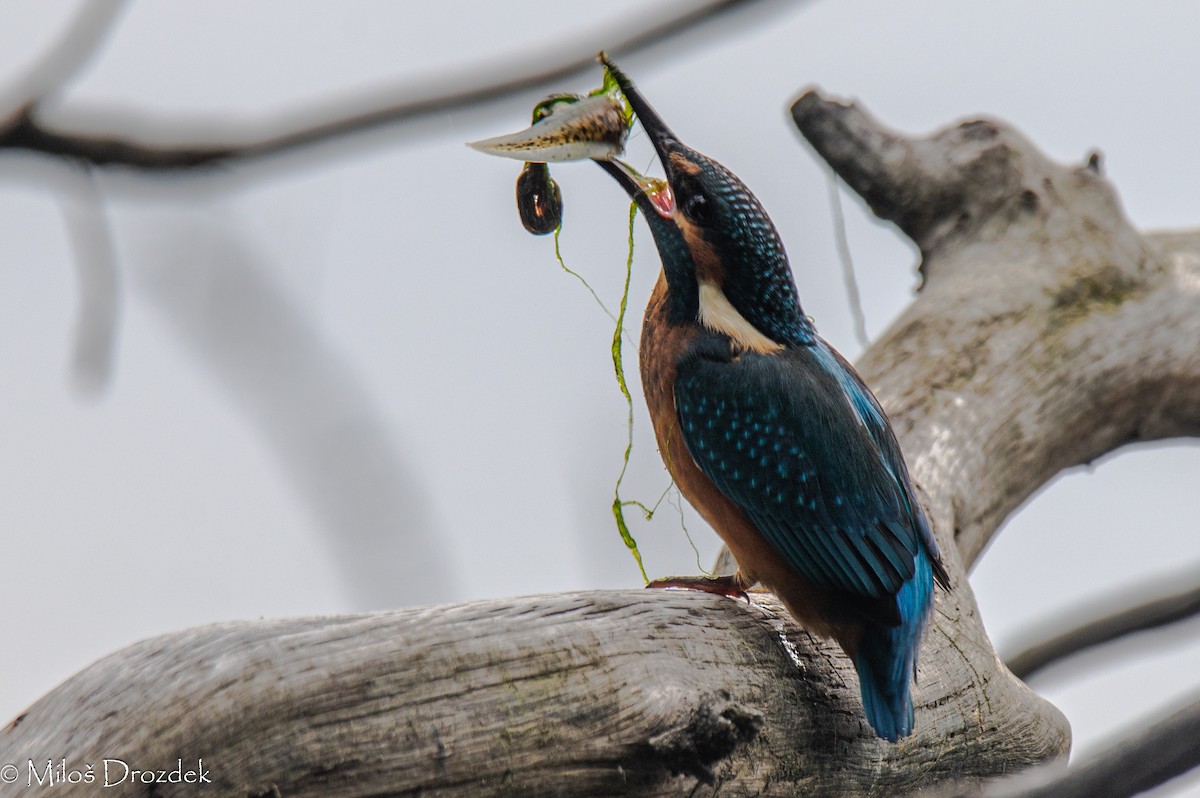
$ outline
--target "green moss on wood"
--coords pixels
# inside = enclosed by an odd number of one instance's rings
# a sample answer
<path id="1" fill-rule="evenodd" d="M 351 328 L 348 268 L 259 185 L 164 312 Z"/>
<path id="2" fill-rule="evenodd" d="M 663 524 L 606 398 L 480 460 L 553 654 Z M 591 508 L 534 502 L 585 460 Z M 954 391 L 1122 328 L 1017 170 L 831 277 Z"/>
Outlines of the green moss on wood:
<path id="1" fill-rule="evenodd" d="M 1097 312 L 1111 312 L 1139 293 L 1140 283 L 1120 268 L 1110 265 L 1094 273 L 1080 276 L 1068 284 L 1061 285 L 1051 292 L 1051 300 L 1055 321 L 1059 325 L 1073 322 Z"/>

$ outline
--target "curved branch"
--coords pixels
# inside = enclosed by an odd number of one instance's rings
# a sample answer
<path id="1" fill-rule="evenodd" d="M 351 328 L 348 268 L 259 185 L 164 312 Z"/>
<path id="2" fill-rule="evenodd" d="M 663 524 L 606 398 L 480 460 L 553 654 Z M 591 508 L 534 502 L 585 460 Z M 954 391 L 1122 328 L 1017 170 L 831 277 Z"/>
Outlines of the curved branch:
<path id="1" fill-rule="evenodd" d="M 133 273 L 168 329 L 208 372 L 261 437 L 329 543 L 330 557 L 341 569 L 348 595 L 358 608 L 370 609 L 445 599 L 455 591 L 455 579 L 419 467 L 392 433 L 358 373 L 301 305 L 291 301 L 272 273 L 237 235 L 218 225 L 190 222 L 158 225 L 158 236 L 143 236 L 132 257 Z M 397 563 L 423 576 L 421 590 L 395 576 Z"/>
<path id="2" fill-rule="evenodd" d="M 1172 593 L 1114 613 L 1094 618 L 1028 646 L 1007 660 L 1007 666 L 1017 677 L 1026 680 L 1042 669 L 1058 661 L 1125 636 L 1179 622 L 1200 615 L 1200 587 L 1196 586 L 1198 579 L 1186 580 L 1190 586 L 1187 590 Z M 1161 592 L 1161 580 L 1156 580 L 1152 589 L 1148 587 L 1139 591 L 1133 591 L 1132 595 L 1145 595 L 1152 592 Z M 1108 606 L 1125 603 L 1118 599 L 1098 602 Z M 1066 622 L 1055 625 L 1061 628 L 1066 627 Z"/>
<path id="3" fill-rule="evenodd" d="M 294 151 L 383 127 L 401 125 L 572 79 L 595 69 L 595 53 L 604 48 L 613 56 L 627 55 L 694 31 L 721 18 L 752 9 L 779 11 L 794 9 L 796 4 L 747 0 L 710 0 L 702 4 L 682 2 L 656 14 L 654 8 L 639 8 L 633 17 L 567 42 L 548 42 L 535 54 L 481 67 L 466 77 L 456 74 L 366 93 L 346 101 L 315 103 L 312 107 L 279 114 L 274 125 L 250 125 L 232 120 L 205 123 L 204 128 L 218 131 L 219 141 L 194 141 L 184 144 L 164 144 L 138 139 L 134 130 L 178 130 L 182 125 L 139 117 L 121 118 L 111 112 L 103 114 L 104 128 L 128 131 L 120 135 L 98 135 L 76 130 L 55 130 L 33 113 L 21 113 L 0 129 L 0 149 L 18 149 L 81 161 L 100 167 L 123 167 L 145 171 L 184 170 L 220 163 L 247 162 Z"/>
<path id="4" fill-rule="evenodd" d="M 1132 796 L 1140 794 L 1200 766 L 1200 715 L 1200 697 L 1180 710 L 1154 721 L 1142 729 L 1090 757 L 1081 764 L 1072 766 L 1059 776 L 1035 787 L 1014 793 L 1009 789 L 1002 793 L 1010 798 L 1092 798 L 1096 796 Z"/>

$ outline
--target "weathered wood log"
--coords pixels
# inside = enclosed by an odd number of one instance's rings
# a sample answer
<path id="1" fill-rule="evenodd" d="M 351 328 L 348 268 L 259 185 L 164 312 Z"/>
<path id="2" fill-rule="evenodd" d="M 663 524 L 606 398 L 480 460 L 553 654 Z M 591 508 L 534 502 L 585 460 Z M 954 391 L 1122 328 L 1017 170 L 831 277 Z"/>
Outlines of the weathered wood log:
<path id="1" fill-rule="evenodd" d="M 681 591 L 614 591 L 545 596 L 342 617 L 221 624 L 148 640 L 105 658 L 52 692 L 5 732 L 4 760 L 38 765 L 65 757 L 68 770 L 114 760 L 140 770 L 195 766 L 201 758 L 212 784 L 161 788 L 158 794 L 279 795 L 464 794 L 567 795 L 685 795 L 701 781 L 740 795 L 753 784 L 771 794 L 829 794 L 829 774 L 838 773 L 842 792 L 903 791 L 931 780 L 992 773 L 971 768 L 974 761 L 991 761 L 999 744 L 1009 765 L 1036 763 L 1061 752 L 1066 741 L 1060 718 L 1001 669 L 973 613 L 952 600 L 941 602 L 927 645 L 918 696 L 920 734 L 894 747 L 876 739 L 862 716 L 853 668 L 835 650 L 808 637 L 772 598 L 758 593 L 750 603 Z M 145 794 L 144 785 L 132 784 L 127 794 Z M 950 756 L 943 741 L 956 739 Z"/>
<path id="2" fill-rule="evenodd" d="M 809 92 L 792 109 L 798 126 L 820 154 L 885 218 L 893 220 L 922 248 L 925 283 L 915 302 L 862 358 L 859 369 L 890 413 L 945 553 L 955 589 L 938 593 L 916 686 L 917 734 L 893 747 L 874 738 L 862 715 L 854 672 L 837 649 L 798 630 L 772 598 L 756 594 L 750 603 L 686 593 L 635 591 L 591 592 L 338 617 L 216 625 L 144 641 L 97 662 L 53 691 L 0 733 L 0 763 L 14 763 L 19 780 L 4 792 L 36 794 L 25 781 L 30 765 L 61 764 L 64 772 L 118 758 L 139 769 L 194 768 L 201 757 L 211 784 L 121 784 L 108 795 L 855 795 L 903 793 L 942 782 L 982 780 L 1062 757 L 1070 745 L 1064 717 L 1003 668 L 986 637 L 965 573 L 1010 511 L 1059 470 L 1136 440 L 1198 434 L 1200 412 L 1200 234 L 1140 235 L 1122 216 L 1112 188 L 1091 162 L 1075 168 L 1052 164 L 1020 135 L 996 121 L 967 122 L 925 139 L 899 137 L 857 110 Z M 95 794 L 92 785 L 64 786 L 58 794 Z"/>

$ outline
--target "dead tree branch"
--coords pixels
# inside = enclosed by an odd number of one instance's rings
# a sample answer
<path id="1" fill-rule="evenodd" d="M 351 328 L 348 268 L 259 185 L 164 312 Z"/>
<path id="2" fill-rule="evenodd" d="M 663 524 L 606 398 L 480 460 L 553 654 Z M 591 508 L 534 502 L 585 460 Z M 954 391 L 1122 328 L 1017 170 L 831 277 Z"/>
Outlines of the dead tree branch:
<path id="1" fill-rule="evenodd" d="M 710 0 L 704 3 L 681 2 L 660 10 L 656 7 L 639 8 L 634 17 L 566 41 L 546 42 L 537 52 L 482 66 L 466 75 L 456 74 L 368 91 L 347 99 L 320 101 L 309 107 L 282 112 L 264 124 L 235 120 L 205 121 L 201 128 L 215 132 L 206 140 L 191 139 L 183 132 L 195 126 L 142 114 L 121 115 L 111 111 L 86 115 L 92 123 L 60 129 L 44 119 L 35 100 L 42 95 L 36 92 L 0 125 L 0 150 L 22 150 L 86 163 L 96 167 L 119 167 L 144 171 L 179 171 L 218 164 L 245 163 L 338 140 L 384 127 L 395 129 L 413 122 L 544 87 L 558 86 L 595 70 L 595 55 L 601 48 L 618 58 L 702 29 L 719 20 L 726 21 L 751 12 L 781 12 L 797 5 L 759 0 Z M 49 91 L 60 70 L 54 67 L 32 81 L 38 92 Z M 145 139 L 137 131 L 156 130 L 159 142 Z M 122 133 L 105 135 L 89 131 L 97 127 Z"/>
<path id="2" fill-rule="evenodd" d="M 1122 596 L 1096 602 L 1107 607 L 1126 607 L 1120 610 L 1095 616 L 1082 622 L 1076 621 L 1069 625 L 1066 621 L 1046 623 L 1049 628 L 1066 629 L 1025 647 L 1017 654 L 1007 660 L 1008 667 L 1018 677 L 1026 680 L 1047 666 L 1090 649 L 1138 632 L 1158 628 L 1192 618 L 1200 613 L 1200 587 L 1196 587 L 1198 581 L 1194 576 L 1187 580 L 1187 589 L 1164 594 L 1161 580 L 1139 590 L 1125 591 Z M 1155 592 L 1160 594 L 1158 598 L 1131 606 L 1130 596 L 1144 596 Z"/>
<path id="3" fill-rule="evenodd" d="M 1200 745 L 1195 744 L 1200 737 L 1200 700 L 1196 700 L 1093 756 L 1079 766 L 1070 768 L 1063 776 L 1037 788 L 1020 794 L 1020 798 L 1091 798 L 1095 796 L 1133 796 L 1144 792 L 1200 765 Z"/>
<path id="4" fill-rule="evenodd" d="M 319 324 L 279 284 L 271 269 L 236 235 L 215 224 L 182 220 L 160 225 L 158 235 L 144 237 L 133 257 L 134 275 L 158 312 L 167 330 L 209 375 L 259 434 L 330 544 L 330 559 L 340 567 L 348 595 L 358 608 L 369 609 L 444 599 L 455 592 L 455 577 L 446 550 L 439 545 L 439 522 L 429 503 L 426 476 L 391 430 L 357 370 L 339 351 Z M 399 568 L 421 573 L 429 584 L 419 593 L 396 574 Z"/>
<path id="5" fill-rule="evenodd" d="M 1078 764 L 1065 769 L 1060 766 L 1038 768 L 994 783 L 984 791 L 984 795 L 1002 798 L 1132 798 L 1200 766 L 1200 746 L 1195 745 L 1200 736 L 1200 701 L 1194 698 L 1185 702 L 1182 709 L 1163 714 Z M 953 790 L 935 794 L 945 798 L 965 798 L 978 795 L 976 790 L 965 792 Z"/>

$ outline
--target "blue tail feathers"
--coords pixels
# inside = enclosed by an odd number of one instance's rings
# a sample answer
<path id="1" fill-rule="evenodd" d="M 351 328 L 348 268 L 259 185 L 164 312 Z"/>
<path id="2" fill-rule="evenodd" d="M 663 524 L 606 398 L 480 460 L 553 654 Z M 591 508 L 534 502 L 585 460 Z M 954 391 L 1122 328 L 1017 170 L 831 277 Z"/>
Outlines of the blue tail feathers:
<path id="1" fill-rule="evenodd" d="M 868 645 L 868 640 L 875 643 L 882 642 L 880 636 L 866 639 L 854 663 L 860 679 L 862 701 L 867 720 L 880 738 L 893 742 L 912 733 L 914 722 L 914 714 L 907 672 L 900 683 L 892 681 L 889 674 L 881 673 L 876 669 L 876 657 L 895 653 L 890 651 L 881 652 L 873 650 L 881 647 Z"/>
<path id="2" fill-rule="evenodd" d="M 879 737 L 894 742 L 913 733 L 914 715 L 911 693 L 918 651 L 931 604 L 933 579 L 931 563 L 924 551 L 918 551 L 914 576 L 902 586 L 896 596 L 902 624 L 891 628 L 867 628 L 858 649 L 854 664 L 860 680 L 863 706 L 868 721 Z"/>

